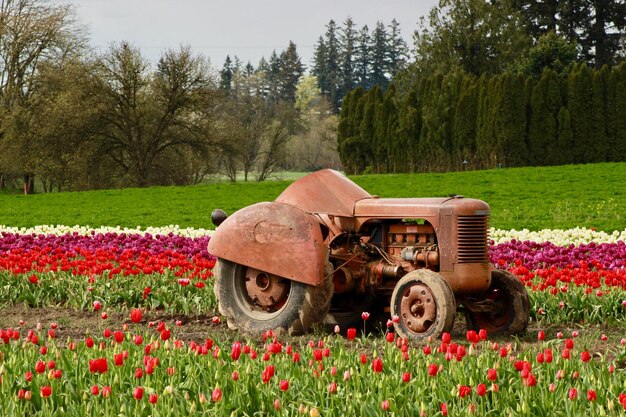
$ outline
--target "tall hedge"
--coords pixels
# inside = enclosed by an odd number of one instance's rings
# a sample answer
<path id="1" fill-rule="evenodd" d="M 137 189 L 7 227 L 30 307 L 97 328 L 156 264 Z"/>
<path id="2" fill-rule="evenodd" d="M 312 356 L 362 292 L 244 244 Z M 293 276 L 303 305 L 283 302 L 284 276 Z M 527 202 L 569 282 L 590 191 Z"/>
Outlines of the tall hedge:
<path id="1" fill-rule="evenodd" d="M 575 65 L 568 74 L 560 75 L 547 68 L 538 79 L 512 73 L 478 77 L 458 72 L 421 77 L 400 89 L 392 84 L 384 95 L 379 88 L 353 90 L 344 98 L 338 129 L 338 147 L 344 166 L 349 173 L 442 171 L 532 165 L 551 165 L 626 160 L 626 62 L 612 68 L 590 69 L 585 65 Z"/>

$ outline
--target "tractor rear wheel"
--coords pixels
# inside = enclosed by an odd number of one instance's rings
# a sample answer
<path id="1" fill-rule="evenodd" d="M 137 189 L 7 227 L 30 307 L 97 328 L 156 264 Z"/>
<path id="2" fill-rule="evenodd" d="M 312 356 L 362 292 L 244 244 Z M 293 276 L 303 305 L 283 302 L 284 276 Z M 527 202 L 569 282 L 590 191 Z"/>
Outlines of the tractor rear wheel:
<path id="1" fill-rule="evenodd" d="M 454 323 L 456 311 L 456 304 L 454 295 L 447 282 L 438 274 L 432 271 L 424 269 L 410 272 L 398 281 L 392 294 L 390 306 L 392 317 L 398 316 L 399 320 L 394 325 L 396 331 L 400 337 L 417 340 L 424 339 L 430 337 L 439 338 L 442 333 L 450 331 Z"/>
<path id="2" fill-rule="evenodd" d="M 525 331 L 529 321 L 530 307 L 529 297 L 525 287 L 512 273 L 502 270 L 493 270 L 491 276 L 491 285 L 486 292 L 472 298 L 481 301 L 489 301 L 492 305 L 492 311 L 486 312 L 473 312 L 466 308 L 465 314 L 468 328 L 473 330 L 486 329 L 489 334 L 516 334 Z"/>
<path id="3" fill-rule="evenodd" d="M 246 332 L 257 334 L 270 330 L 296 335 L 302 334 L 309 330 L 312 325 L 322 320 L 329 310 L 333 287 L 332 280 L 328 276 L 320 286 L 313 286 L 284 278 L 222 259 L 218 259 L 214 288 L 215 294 L 219 302 L 219 312 L 226 317 L 230 327 L 235 327 Z"/>

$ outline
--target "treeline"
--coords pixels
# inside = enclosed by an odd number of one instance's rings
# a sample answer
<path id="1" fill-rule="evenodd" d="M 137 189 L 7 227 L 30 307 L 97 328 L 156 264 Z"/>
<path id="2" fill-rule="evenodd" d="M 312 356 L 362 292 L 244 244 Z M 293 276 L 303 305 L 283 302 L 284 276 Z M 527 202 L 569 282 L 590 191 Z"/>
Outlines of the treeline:
<path id="1" fill-rule="evenodd" d="M 480 77 L 458 72 L 424 78 L 411 89 L 400 94 L 393 83 L 384 94 L 378 86 L 369 90 L 355 89 L 345 98 L 338 127 L 338 147 L 343 166 L 349 174 L 444 171 L 501 167 L 571 164 L 626 160 L 626 62 L 611 69 L 605 65 L 601 70 L 589 69 L 585 64 L 575 65 L 567 75 L 561 76 L 551 69 L 545 69 L 539 78 L 510 73 Z"/>
<path id="2" fill-rule="evenodd" d="M 345 169 L 350 173 L 416 172 L 490 168 L 500 166 L 546 165 L 626 160 L 626 64 L 622 63 L 626 54 L 626 2 L 603 0 L 551 0 L 542 2 L 514 0 L 493 1 L 477 0 L 440 0 L 415 33 L 415 59 L 395 76 L 387 89 L 384 84 L 351 90 L 342 101 L 338 132 L 338 150 Z"/>
<path id="3" fill-rule="evenodd" d="M 164 51 L 156 65 L 149 63 L 137 47 L 127 43 L 112 44 L 107 51 L 97 54 L 91 51 L 71 6 L 44 0 L 5 0 L 0 2 L 0 188 L 23 188 L 24 192 L 72 190 L 134 186 L 195 184 L 209 175 L 219 173 L 234 181 L 242 172 L 245 179 L 264 180 L 277 169 L 316 169 L 324 166 L 339 168 L 336 146 L 336 117 L 317 87 L 314 77 L 303 74 L 304 68 L 293 42 L 255 68 L 229 58 L 218 75 L 206 57 L 196 54 L 188 47 Z"/>

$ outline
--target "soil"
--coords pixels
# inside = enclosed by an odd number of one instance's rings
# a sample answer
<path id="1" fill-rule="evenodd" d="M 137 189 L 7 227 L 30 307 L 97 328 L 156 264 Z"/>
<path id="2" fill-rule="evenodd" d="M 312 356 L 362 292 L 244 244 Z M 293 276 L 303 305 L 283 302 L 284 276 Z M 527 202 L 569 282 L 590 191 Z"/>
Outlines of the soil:
<path id="1" fill-rule="evenodd" d="M 227 343 L 243 339 L 256 340 L 262 344 L 261 336 L 242 335 L 240 332 L 229 329 L 224 320 L 217 324 L 213 322 L 213 315 L 192 315 L 172 314 L 156 311 L 144 312 L 141 322 L 137 324 L 131 323 L 129 312 L 108 312 L 108 319 L 101 319 L 101 312 L 87 312 L 58 307 L 30 307 L 24 304 L 0 306 L 0 329 L 12 328 L 21 330 L 23 337 L 28 330 L 41 328 L 40 338 L 56 322 L 56 339 L 80 341 L 89 336 L 101 336 L 104 329 L 121 330 L 126 326 L 131 329 L 137 325 L 136 333 L 142 334 L 151 333 L 158 337 L 156 325 L 150 327 L 150 323 L 165 322 L 176 338 L 187 342 L 191 341 L 202 342 L 209 338 Z M 625 336 L 622 325 L 569 325 L 547 326 L 532 322 L 526 332 L 518 336 L 503 336 L 489 337 L 490 342 L 497 342 L 501 347 L 511 342 L 516 346 L 515 350 L 521 351 L 533 345 L 538 345 L 537 332 L 544 329 L 547 340 L 556 338 L 557 332 L 563 332 L 563 338 L 572 337 L 572 332 L 577 331 L 589 351 L 605 356 L 605 360 L 616 359 L 616 348 L 620 346 L 619 340 Z M 280 336 L 283 342 L 303 345 L 314 339 L 320 339 L 333 333 L 328 329 L 323 329 L 318 326 L 312 333 L 297 337 Z M 464 315 L 458 313 L 452 334 L 453 340 L 464 344 L 466 328 Z M 383 323 L 368 322 L 368 337 L 382 337 L 382 330 L 374 330 L 369 334 L 369 329 L 381 328 Z M 553 346 L 560 350 L 561 342 L 553 340 Z M 616 364 L 619 367 L 626 367 L 626 363 L 621 363 L 621 356 Z M 601 335 L 608 336 L 608 342 L 601 340 Z"/>

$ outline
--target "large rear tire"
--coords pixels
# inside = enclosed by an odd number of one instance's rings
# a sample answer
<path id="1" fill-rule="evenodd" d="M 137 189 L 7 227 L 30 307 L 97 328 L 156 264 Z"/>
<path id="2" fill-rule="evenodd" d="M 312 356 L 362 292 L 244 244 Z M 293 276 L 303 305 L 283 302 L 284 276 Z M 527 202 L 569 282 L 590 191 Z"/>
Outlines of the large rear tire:
<path id="1" fill-rule="evenodd" d="M 493 312 L 474 312 L 466 310 L 466 316 L 467 328 L 475 330 L 486 329 L 489 334 L 517 334 L 525 331 L 529 322 L 530 304 L 528 293 L 521 281 L 508 271 L 500 270 L 493 270 L 491 276 L 491 284 L 488 291 L 472 298 L 480 301 L 485 300 L 493 303 Z"/>
<path id="2" fill-rule="evenodd" d="M 299 335 L 308 331 L 312 325 L 321 321 L 329 310 L 333 289 L 330 275 L 317 287 L 284 278 L 222 259 L 218 259 L 215 277 L 214 291 L 219 303 L 219 312 L 227 318 L 229 324 L 247 333 L 258 334 L 270 330 L 291 335 Z"/>
<path id="3" fill-rule="evenodd" d="M 432 271 L 424 269 L 414 271 L 407 274 L 397 283 L 392 294 L 390 306 L 392 316 L 398 316 L 399 320 L 394 325 L 396 331 L 400 337 L 416 340 L 421 340 L 429 337 L 438 338 L 444 333 L 452 329 L 456 313 L 456 304 L 454 295 L 447 282 L 438 274 Z"/>

